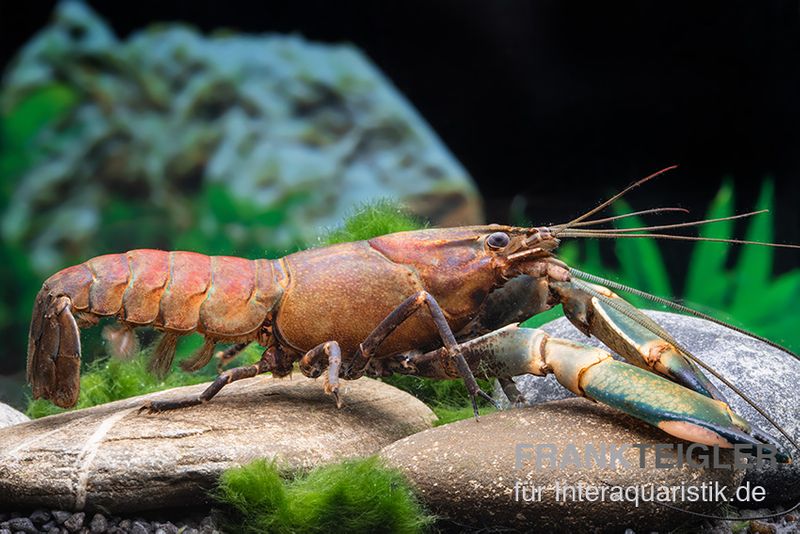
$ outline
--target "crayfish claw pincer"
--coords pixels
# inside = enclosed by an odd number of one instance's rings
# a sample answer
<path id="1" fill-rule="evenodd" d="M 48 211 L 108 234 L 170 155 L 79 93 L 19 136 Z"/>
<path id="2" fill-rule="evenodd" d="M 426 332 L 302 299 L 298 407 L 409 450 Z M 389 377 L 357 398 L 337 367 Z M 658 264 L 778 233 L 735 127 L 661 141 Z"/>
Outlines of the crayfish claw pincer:
<path id="1" fill-rule="evenodd" d="M 340 409 L 342 406 L 342 400 L 339 394 L 338 388 L 334 389 L 332 389 L 330 393 L 334 399 L 336 404 L 337 409 Z"/>
<path id="2" fill-rule="evenodd" d="M 484 399 L 488 401 L 495 409 L 500 410 L 502 409 L 497 402 L 489 395 L 481 389 L 478 389 L 475 393 L 470 395 L 473 408 L 474 416 L 476 421 L 480 421 L 479 414 L 479 410 L 477 402 L 477 397 L 479 396 Z"/>
<path id="3" fill-rule="evenodd" d="M 155 414 L 177 409 L 194 406 L 201 404 L 204 402 L 202 398 L 196 397 L 187 398 L 178 400 L 163 400 L 145 401 L 144 405 L 138 411 L 139 414 Z"/>
<path id="4" fill-rule="evenodd" d="M 153 407 L 152 401 L 145 401 L 143 405 L 137 410 L 137 415 L 144 415 L 142 414 L 148 415 L 160 412 Z"/>

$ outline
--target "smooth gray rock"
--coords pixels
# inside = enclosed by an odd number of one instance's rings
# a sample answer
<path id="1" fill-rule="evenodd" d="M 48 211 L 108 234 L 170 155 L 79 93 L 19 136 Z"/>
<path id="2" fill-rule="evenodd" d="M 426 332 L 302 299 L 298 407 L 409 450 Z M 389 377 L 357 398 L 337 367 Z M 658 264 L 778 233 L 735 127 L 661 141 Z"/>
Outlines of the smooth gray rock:
<path id="1" fill-rule="evenodd" d="M 800 390 L 797 385 L 800 380 L 800 361 L 788 354 L 747 336 L 702 319 L 667 312 L 645 311 L 696 356 L 716 370 L 760 404 L 796 441 L 800 441 Z M 751 471 L 746 479 L 767 489 L 767 500 L 760 504 L 792 503 L 800 499 L 800 452 L 789 448 L 789 443 L 759 414 L 747 403 L 716 378 L 707 374 L 712 382 L 719 387 L 737 413 L 777 438 L 796 458 L 792 466 L 780 466 L 774 469 Z M 557 382 L 554 376 L 540 377 L 528 375 L 514 378 L 517 386 L 530 405 L 575 396 Z M 604 347 L 597 339 L 586 337 L 565 318 L 559 318 L 542 326 L 551 336 L 569 339 L 594 346 Z M 508 403 L 498 386 L 494 395 L 502 402 Z"/>
<path id="2" fill-rule="evenodd" d="M 574 486 L 640 488 L 626 491 L 646 491 L 649 484 L 659 487 L 702 487 L 716 482 L 730 491 L 742 477 L 742 470 L 697 468 L 655 468 L 653 448 L 647 450 L 644 467 L 639 466 L 639 450 L 631 448 L 623 455 L 632 465 L 628 467 L 567 466 L 546 470 L 525 459 L 518 467 L 516 453 L 518 445 L 554 445 L 559 452 L 559 458 L 565 459 L 564 451 L 571 445 L 583 456 L 588 445 L 655 444 L 677 444 L 682 442 L 646 424 L 610 408 L 582 399 L 566 399 L 536 406 L 506 410 L 481 417 L 480 422 L 470 419 L 442 426 L 407 437 L 385 448 L 381 454 L 388 464 L 402 470 L 415 488 L 419 496 L 432 511 L 465 529 L 482 529 L 501 532 L 510 529 L 528 532 L 619 532 L 630 526 L 641 532 L 670 530 L 693 522 L 692 517 L 676 510 L 646 502 L 636 503 L 616 500 L 607 495 L 605 499 L 580 500 L 570 492 L 566 498 L 556 499 L 556 487 Z M 675 499 L 670 504 L 697 512 L 713 513 L 719 505 L 712 501 L 697 502 Z M 524 502 L 518 484 L 527 487 L 543 487 L 540 499 Z"/>
<path id="3" fill-rule="evenodd" d="M 55 415 L 0 430 L 0 501 L 6 507 L 48 507 L 59 509 L 123 512 L 185 506 L 200 506 L 209 501 L 208 493 L 224 470 L 261 458 L 274 458 L 280 467 L 290 473 L 346 458 L 372 455 L 399 438 L 429 428 L 436 417 L 429 408 L 411 395 L 379 381 L 364 378 L 343 384 L 342 393 L 344 405 L 340 410 L 323 390 L 322 382 L 296 376 L 290 379 L 257 377 L 232 383 L 210 402 L 203 405 L 151 415 L 137 413 L 145 399 L 181 398 L 201 392 L 208 384 L 183 387 L 86 409 Z M 71 519 L 52 514 L 69 529 Z"/>
<path id="4" fill-rule="evenodd" d="M 31 420 L 23 413 L 3 403 L 0 403 L 0 428 L 2 428 L 29 421 Z"/>

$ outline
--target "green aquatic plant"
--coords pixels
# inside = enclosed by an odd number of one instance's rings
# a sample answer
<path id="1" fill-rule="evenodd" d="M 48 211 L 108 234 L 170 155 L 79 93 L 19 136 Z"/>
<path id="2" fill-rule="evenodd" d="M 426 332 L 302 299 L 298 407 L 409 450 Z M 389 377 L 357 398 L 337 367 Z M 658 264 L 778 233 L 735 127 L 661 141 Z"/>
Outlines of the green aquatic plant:
<path id="1" fill-rule="evenodd" d="M 473 417 L 473 410 L 470 397 L 462 379 L 439 380 L 407 375 L 399 374 L 381 378 L 380 380 L 409 393 L 428 405 L 438 418 L 434 426 L 440 426 L 455 421 Z M 482 398 L 478 398 L 479 413 L 483 415 L 496 411 L 494 407 Z M 479 385 L 483 391 L 491 392 L 494 387 L 494 380 L 476 377 Z"/>
<path id="2" fill-rule="evenodd" d="M 426 513 L 399 471 L 385 467 L 377 456 L 365 459 L 348 460 L 341 463 L 318 468 L 290 479 L 283 478 L 275 464 L 262 459 L 241 467 L 228 470 L 222 475 L 217 489 L 214 493 L 216 500 L 225 507 L 228 527 L 231 532 L 257 533 L 359 533 L 376 532 L 415 533 L 425 531 L 432 523 L 434 518 Z"/>

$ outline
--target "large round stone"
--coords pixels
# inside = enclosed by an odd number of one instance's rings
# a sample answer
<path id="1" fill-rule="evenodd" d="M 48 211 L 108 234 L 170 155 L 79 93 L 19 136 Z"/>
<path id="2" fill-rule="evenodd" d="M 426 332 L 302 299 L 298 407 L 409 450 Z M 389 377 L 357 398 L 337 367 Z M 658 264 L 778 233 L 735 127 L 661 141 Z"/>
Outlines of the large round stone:
<path id="1" fill-rule="evenodd" d="M 731 496 L 742 474 L 741 470 L 687 467 L 657 468 L 653 448 L 644 449 L 644 467 L 640 467 L 640 448 L 628 447 L 622 455 L 631 466 L 619 462 L 601 467 L 591 460 L 587 466 L 583 457 L 592 446 L 610 451 L 613 446 L 660 444 L 673 447 L 685 443 L 622 413 L 584 399 L 568 399 L 525 408 L 502 411 L 483 417 L 479 421 L 465 420 L 415 434 L 386 447 L 381 453 L 388 463 L 404 471 L 424 501 L 433 511 L 459 526 L 499 531 L 505 528 L 542 532 L 622 531 L 629 527 L 637 531 L 668 530 L 693 520 L 691 515 L 646 500 L 652 491 L 676 491 L 666 500 L 669 504 L 697 512 L 714 513 L 719 506 L 709 495 L 704 501 L 691 502 L 690 491 L 702 492 L 724 487 L 726 497 Z M 553 447 L 559 463 L 549 470 L 549 459 L 537 465 L 536 446 Z M 729 451 L 722 451 L 721 460 L 730 464 Z M 532 488 L 542 488 L 538 498 L 533 498 Z M 629 496 L 628 500 L 614 500 L 620 493 Z M 577 451 L 581 458 L 570 456 L 570 451 Z M 675 463 L 669 456 L 661 462 Z M 638 507 L 635 502 L 637 493 L 641 497 Z"/>
<path id="2" fill-rule="evenodd" d="M 800 443 L 800 390 L 796 387 L 800 376 L 800 360 L 767 344 L 719 325 L 699 318 L 666 312 L 645 311 L 674 336 L 677 341 L 747 394 L 769 413 L 796 441 Z M 795 450 L 756 410 L 716 378 L 707 373 L 712 382 L 719 387 L 735 411 L 749 421 L 777 438 L 795 457 L 795 464 L 749 470 L 744 483 L 764 486 L 767 491 L 766 498 L 759 505 L 793 504 L 800 499 L 800 451 Z M 514 379 L 529 405 L 575 396 L 557 382 L 554 376 L 540 377 L 525 375 Z M 604 347 L 595 337 L 588 338 L 574 327 L 565 317 L 546 323 L 542 328 L 552 336 L 574 340 L 593 346 Z M 495 396 L 507 406 L 508 401 L 497 386 Z"/>
<path id="3" fill-rule="evenodd" d="M 321 381 L 297 378 L 278 380 L 267 376 L 232 383 L 208 404 L 151 415 L 137 413 L 145 399 L 179 398 L 199 393 L 207 384 L 180 388 L 44 418 L 0 430 L 0 501 L 5 506 L 48 507 L 61 509 L 121 512 L 203 504 L 222 471 L 258 458 L 273 458 L 286 470 L 304 469 L 350 457 L 367 456 L 402 437 L 429 428 L 436 417 L 425 405 L 412 396 L 389 385 L 366 378 L 344 383 L 342 408 L 338 410 L 330 396 L 324 394 Z"/>

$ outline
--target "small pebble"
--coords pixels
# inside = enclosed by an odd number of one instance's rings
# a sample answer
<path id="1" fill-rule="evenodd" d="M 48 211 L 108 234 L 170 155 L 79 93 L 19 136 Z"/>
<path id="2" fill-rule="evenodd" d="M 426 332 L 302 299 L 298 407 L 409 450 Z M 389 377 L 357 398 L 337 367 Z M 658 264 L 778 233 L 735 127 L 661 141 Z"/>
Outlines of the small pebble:
<path id="1" fill-rule="evenodd" d="M 163 530 L 167 534 L 178 534 L 179 530 L 177 526 L 170 522 L 164 523 L 155 523 L 155 528 Z"/>
<path id="2" fill-rule="evenodd" d="M 48 511 L 40 509 L 36 509 L 29 517 L 34 524 L 39 525 L 43 525 L 51 520 L 51 515 Z"/>
<path id="3" fill-rule="evenodd" d="M 85 518 L 85 512 L 79 512 L 72 515 L 68 520 L 64 522 L 64 526 L 71 532 L 78 532 L 83 525 Z"/>
<path id="4" fill-rule="evenodd" d="M 17 512 L 0 514 L 0 534 L 136 534 L 221 534 L 212 516 L 184 518 L 178 521 L 153 521 L 137 516 L 125 519 L 121 517 L 96 513 L 88 516 L 83 512 L 76 513 L 60 510 L 37 509 L 26 516 Z"/>
<path id="5" fill-rule="evenodd" d="M 21 532 L 27 534 L 38 534 L 38 530 L 30 519 L 26 517 L 21 517 L 17 518 L 13 518 L 8 521 L 8 525 L 11 530 L 15 532 Z"/>
<path id="6" fill-rule="evenodd" d="M 73 515 L 70 512 L 57 510 L 52 512 L 53 517 L 58 524 L 63 524 Z"/>
<path id="7" fill-rule="evenodd" d="M 90 523 L 90 532 L 93 534 L 102 534 L 108 530 L 108 522 L 106 518 L 102 514 L 96 513 L 93 517 Z"/>
<path id="8" fill-rule="evenodd" d="M 751 534 L 776 534 L 777 530 L 775 525 L 756 520 L 751 520 L 749 524 L 748 531 Z"/>

